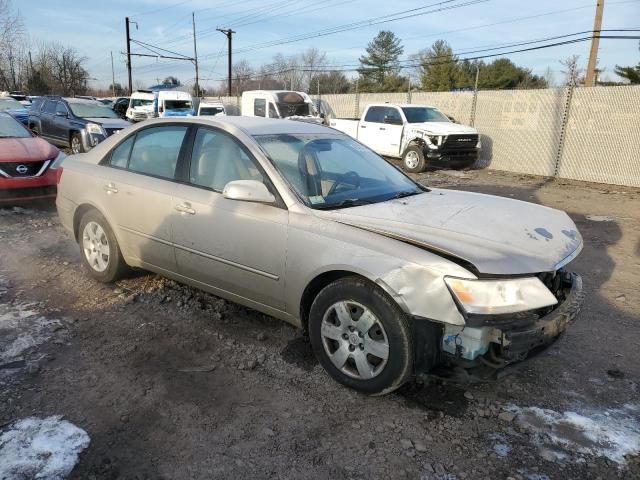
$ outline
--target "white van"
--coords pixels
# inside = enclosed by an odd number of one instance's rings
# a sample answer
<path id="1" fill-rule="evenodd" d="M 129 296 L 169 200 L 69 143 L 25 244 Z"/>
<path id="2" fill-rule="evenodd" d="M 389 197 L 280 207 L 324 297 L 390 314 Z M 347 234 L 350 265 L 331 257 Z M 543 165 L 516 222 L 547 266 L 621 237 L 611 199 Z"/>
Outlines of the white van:
<path id="1" fill-rule="evenodd" d="M 188 92 L 176 91 L 160 91 L 140 90 L 135 92 L 131 96 L 129 106 L 126 113 L 126 118 L 131 121 L 136 122 L 145 120 L 149 118 L 157 117 L 194 116 L 192 97 Z"/>
<path id="2" fill-rule="evenodd" d="M 267 90 L 243 91 L 241 103 L 241 115 L 244 116 L 288 119 L 304 121 L 315 123 L 324 123 L 324 115 L 318 113 L 310 96 L 304 92 Z"/>
<path id="3" fill-rule="evenodd" d="M 212 101 L 204 98 L 200 100 L 197 112 L 197 116 L 227 116 L 226 110 L 222 102 L 218 101 Z"/>

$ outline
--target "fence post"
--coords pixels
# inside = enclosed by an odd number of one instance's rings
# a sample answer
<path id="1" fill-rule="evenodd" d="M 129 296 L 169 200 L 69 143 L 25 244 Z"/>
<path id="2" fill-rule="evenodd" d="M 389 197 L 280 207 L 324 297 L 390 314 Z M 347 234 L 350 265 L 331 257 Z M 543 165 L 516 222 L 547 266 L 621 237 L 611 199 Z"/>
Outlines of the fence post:
<path id="1" fill-rule="evenodd" d="M 558 176 L 564 148 L 569 117 L 573 94 L 576 86 L 576 74 L 575 67 L 571 66 L 570 77 L 569 83 L 566 88 L 565 103 L 564 103 L 561 121 L 561 125 L 555 161 L 554 173 L 553 177 L 555 178 Z"/>
<path id="2" fill-rule="evenodd" d="M 359 93 L 358 89 L 359 85 L 359 79 L 356 79 L 356 83 L 354 108 L 354 118 L 359 118 Z"/>
<path id="3" fill-rule="evenodd" d="M 479 66 L 476 66 L 476 75 L 472 103 L 470 115 L 470 119 L 469 123 L 472 128 L 475 122 L 476 109 L 477 105 L 478 86 L 479 74 Z"/>
<path id="4" fill-rule="evenodd" d="M 410 104 L 412 103 L 412 99 L 411 84 L 411 80 L 409 77 L 408 84 L 407 99 L 407 103 Z"/>

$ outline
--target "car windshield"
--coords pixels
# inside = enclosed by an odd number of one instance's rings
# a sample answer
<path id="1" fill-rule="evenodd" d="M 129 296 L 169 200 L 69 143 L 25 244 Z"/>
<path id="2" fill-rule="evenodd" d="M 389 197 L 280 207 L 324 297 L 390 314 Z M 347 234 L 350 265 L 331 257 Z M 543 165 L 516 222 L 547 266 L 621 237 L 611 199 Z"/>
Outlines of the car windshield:
<path id="1" fill-rule="evenodd" d="M 200 115 L 206 115 L 213 116 L 222 113 L 224 113 L 224 109 L 221 107 L 201 107 L 200 110 Z"/>
<path id="2" fill-rule="evenodd" d="M 436 109 L 431 107 L 403 107 L 402 109 L 407 119 L 408 123 L 438 122 L 451 122 L 446 116 Z"/>
<path id="3" fill-rule="evenodd" d="M 118 116 L 109 108 L 99 103 L 91 103 L 69 102 L 69 106 L 74 115 L 81 118 L 118 118 Z"/>
<path id="4" fill-rule="evenodd" d="M 152 105 L 154 100 L 150 99 L 132 99 L 131 102 L 131 108 L 142 106 Z"/>
<path id="5" fill-rule="evenodd" d="M 11 109 L 21 109 L 25 107 L 18 101 L 10 97 L 6 97 L 4 98 L 0 98 L 0 110 Z"/>
<path id="6" fill-rule="evenodd" d="M 28 138 L 32 135 L 17 121 L 13 118 L 7 115 L 0 115 L 0 138 Z"/>
<path id="7" fill-rule="evenodd" d="M 254 137 L 275 166 L 302 200 L 309 206 L 316 209 L 335 209 L 380 202 L 421 193 L 427 189 L 417 184 L 375 153 L 349 137 L 338 134 L 275 134 L 273 135 L 259 135 Z"/>
<path id="8" fill-rule="evenodd" d="M 167 110 L 178 111 L 187 111 L 192 109 L 192 102 L 188 100 L 165 100 L 164 105 Z"/>

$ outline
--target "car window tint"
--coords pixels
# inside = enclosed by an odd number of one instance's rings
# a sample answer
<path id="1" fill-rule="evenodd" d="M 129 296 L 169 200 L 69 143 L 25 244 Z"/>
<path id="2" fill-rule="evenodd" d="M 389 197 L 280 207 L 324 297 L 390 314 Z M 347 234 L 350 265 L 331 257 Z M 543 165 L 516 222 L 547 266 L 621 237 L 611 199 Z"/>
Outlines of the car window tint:
<path id="1" fill-rule="evenodd" d="M 136 172 L 142 173 L 165 178 L 174 178 L 176 166 L 180 150 L 187 130 L 187 126 L 166 126 L 150 128 L 142 131 L 137 134 L 131 153 L 129 164 L 129 169 Z"/>
<path id="2" fill-rule="evenodd" d="M 264 99 L 254 99 L 254 115 L 256 116 L 265 117 L 266 113 L 266 100 Z"/>
<path id="3" fill-rule="evenodd" d="M 126 168 L 129 159 L 129 155 L 131 151 L 131 147 L 135 138 L 135 135 L 129 138 L 116 147 L 111 153 L 110 164 L 112 166 L 120 168 Z"/>
<path id="4" fill-rule="evenodd" d="M 56 113 L 61 113 L 65 115 L 69 114 L 68 113 L 68 111 L 65 105 L 61 102 L 57 102 L 56 109 Z"/>
<path id="5" fill-rule="evenodd" d="M 227 183 L 234 180 L 254 180 L 263 181 L 263 177 L 253 162 L 235 139 L 220 131 L 205 129 L 199 129 L 196 135 L 190 166 L 190 182 L 195 185 L 210 188 L 217 191 L 222 191 Z"/>
<path id="6" fill-rule="evenodd" d="M 273 103 L 269 103 L 269 118 L 278 118 L 278 114 Z"/>
<path id="7" fill-rule="evenodd" d="M 45 113 L 49 113 L 51 114 L 55 113 L 57 102 L 51 100 L 47 100 L 44 105 L 43 110 Z"/>

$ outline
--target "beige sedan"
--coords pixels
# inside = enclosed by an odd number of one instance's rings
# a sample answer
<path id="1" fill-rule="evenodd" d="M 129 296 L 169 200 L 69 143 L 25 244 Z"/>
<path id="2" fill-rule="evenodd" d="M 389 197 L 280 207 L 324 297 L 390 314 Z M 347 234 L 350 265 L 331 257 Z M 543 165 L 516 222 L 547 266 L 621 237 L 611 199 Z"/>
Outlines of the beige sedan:
<path id="1" fill-rule="evenodd" d="M 582 280 L 564 268 L 582 249 L 582 239 L 573 222 L 564 212 L 510 199 L 457 191 L 429 189 L 419 185 L 359 142 L 328 127 L 295 121 L 240 117 L 212 118 L 170 118 L 144 122 L 104 141 L 87 154 L 70 156 L 64 163 L 56 201 L 61 222 L 79 246 L 87 273 L 102 282 L 113 282 L 133 267 L 150 270 L 255 309 L 308 330 L 314 352 L 324 368 L 335 380 L 360 391 L 376 395 L 394 390 L 413 375 L 443 364 L 472 369 L 478 366 L 498 368 L 526 357 L 530 350 L 552 342 L 575 316 L 582 301 Z"/>

